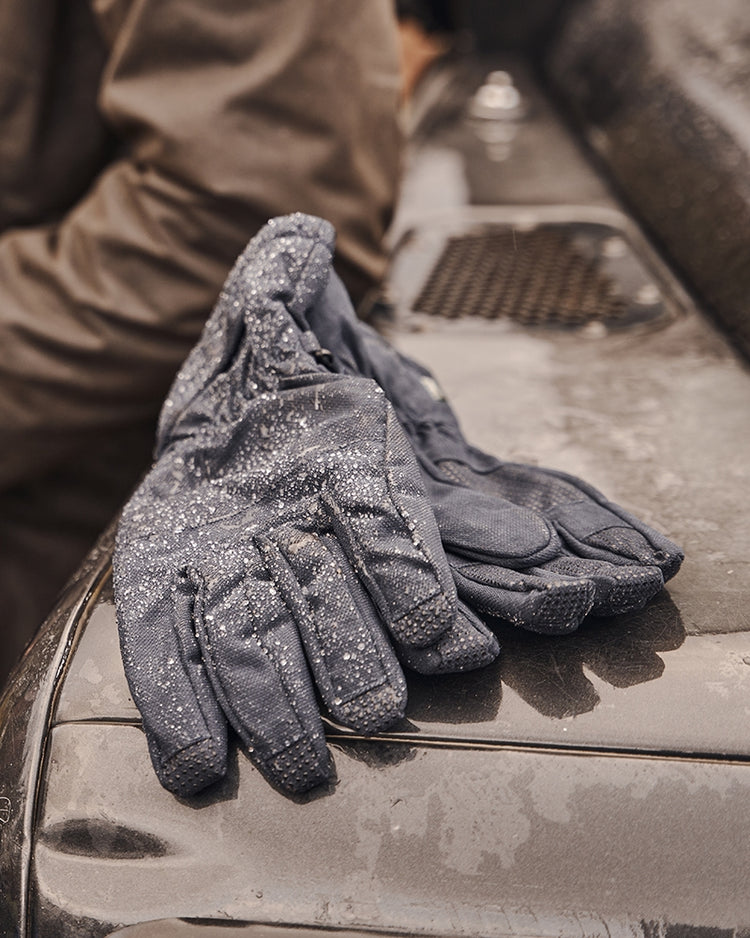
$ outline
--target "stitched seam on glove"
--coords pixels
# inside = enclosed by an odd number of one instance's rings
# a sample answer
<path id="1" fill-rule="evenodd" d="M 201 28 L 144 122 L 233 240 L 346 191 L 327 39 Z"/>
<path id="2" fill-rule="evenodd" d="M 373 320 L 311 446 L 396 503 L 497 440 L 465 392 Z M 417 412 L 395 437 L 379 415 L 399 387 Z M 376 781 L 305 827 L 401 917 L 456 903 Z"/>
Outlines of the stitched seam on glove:
<path id="1" fill-rule="evenodd" d="M 383 675 L 382 679 L 366 687 L 360 687 L 356 693 L 340 696 L 341 703 L 349 703 L 380 687 L 388 684 L 386 666 L 377 643 L 373 641 L 373 648 L 377 653 Z M 303 590 L 300 585 L 299 590 L 300 597 L 305 606 L 305 610 L 301 610 L 306 616 L 308 626 L 311 626 L 318 640 L 321 649 L 325 648 L 326 642 L 320 631 L 317 619 L 312 610 Z M 280 543 L 272 542 L 275 548 L 289 567 L 288 575 L 292 578 L 294 577 L 287 555 Z M 294 610 L 286 600 L 283 592 L 274 581 L 277 591 L 292 614 L 293 621 L 297 621 Z M 267 564 L 264 558 L 264 564 L 268 570 Z M 323 548 L 327 550 L 323 544 Z"/>
<path id="2" fill-rule="evenodd" d="M 245 507 L 218 517 L 214 517 L 210 521 L 200 522 L 194 525 L 185 525 L 180 531 L 185 532 L 199 530 L 206 530 L 217 524 L 238 516 L 244 514 L 248 513 L 249 509 L 246 505 Z M 124 536 L 118 540 L 121 547 L 132 547 L 142 542 L 150 542 L 155 538 L 160 537 L 160 533 L 157 529 L 146 533 L 140 533 L 130 538 Z"/>
<path id="3" fill-rule="evenodd" d="M 193 669 L 188 658 L 185 653 L 184 641 L 183 636 L 177 624 L 177 614 L 173 621 L 173 628 L 176 634 L 179 652 L 184 668 L 185 673 L 194 692 L 194 696 L 203 721 L 206 734 L 202 739 L 213 739 L 209 729 L 210 721 L 205 711 L 202 699 L 203 695 L 202 691 L 194 679 Z M 202 606 L 205 590 L 205 585 L 203 579 L 198 572 L 185 568 L 185 573 L 194 588 L 197 579 L 199 583 L 198 589 L 191 595 L 191 616 L 189 626 L 192 637 L 195 642 L 201 659 L 200 645 L 196 631 L 196 603 L 200 602 Z M 191 745 L 194 745 L 201 740 L 195 740 Z M 187 747 L 183 747 L 182 752 Z"/>
<path id="4" fill-rule="evenodd" d="M 413 523 L 407 511 L 399 502 L 394 491 L 394 484 L 390 463 L 384 459 L 387 492 L 391 503 L 408 530 L 412 530 Z M 395 418 L 393 410 L 386 405 L 386 420 L 383 441 L 384 451 L 387 455 L 388 434 L 392 432 L 392 423 Z M 422 541 L 418 539 L 412 539 L 412 544 L 432 568 L 436 567 L 434 560 L 429 554 Z M 442 595 L 442 590 L 438 589 L 420 602 L 420 606 L 438 596 Z M 413 611 L 406 615 L 413 615 Z"/>
<path id="5" fill-rule="evenodd" d="M 320 254 L 324 254 L 328 262 L 330 259 L 330 251 L 328 247 L 312 239 L 307 240 L 308 248 L 308 254 L 294 289 L 290 305 L 294 304 L 299 305 L 300 299 L 300 291 L 303 285 L 306 284 L 306 275 L 309 269 Z M 320 288 L 315 298 L 322 293 L 325 288 L 325 283 L 322 283 Z M 308 332 L 311 336 L 315 335 L 306 327 L 304 331 Z M 296 323 L 296 316 L 290 311 Z M 305 350 L 310 354 L 311 350 Z M 327 283 L 328 277 L 325 278 Z"/>
<path id="6" fill-rule="evenodd" d="M 269 660 L 287 692 L 287 700 L 297 719 L 297 730 L 291 741 L 280 750 L 270 748 L 268 758 L 274 758 L 307 737 L 304 727 L 295 703 L 295 698 L 287 681 L 284 670 L 278 663 L 273 653 L 264 641 L 258 629 L 253 627 L 253 636 L 262 652 Z M 210 657 L 212 666 L 211 679 L 219 684 L 223 698 L 221 702 L 222 708 L 227 715 L 231 719 L 232 725 L 249 748 L 255 751 L 259 741 L 253 738 L 231 703 L 231 698 L 221 677 L 217 664 L 212 643 L 208 641 L 202 648 L 202 655 Z M 249 617 L 257 624 L 257 619 L 251 606 L 248 602 L 247 611 Z M 289 608 L 272 579 L 271 584 L 284 605 Z"/>

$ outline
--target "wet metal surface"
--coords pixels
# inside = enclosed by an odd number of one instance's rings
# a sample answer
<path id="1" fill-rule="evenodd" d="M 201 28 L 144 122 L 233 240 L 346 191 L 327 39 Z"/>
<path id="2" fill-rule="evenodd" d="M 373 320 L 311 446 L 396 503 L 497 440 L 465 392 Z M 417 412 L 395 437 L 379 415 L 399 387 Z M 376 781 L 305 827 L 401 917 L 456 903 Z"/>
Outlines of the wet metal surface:
<path id="1" fill-rule="evenodd" d="M 750 921 L 746 876 L 750 855 L 750 775 L 746 766 L 517 751 L 492 751 L 369 743 L 334 745 L 338 782 L 334 790 L 297 804 L 273 791 L 240 754 L 232 776 L 211 798 L 180 802 L 160 788 L 149 764 L 142 733 L 138 727 L 67 724 L 52 731 L 48 781 L 35 852 L 34 876 L 40 900 L 59 902 L 58 937 L 80 933 L 66 923 L 93 920 L 113 923 L 184 916 L 350 927 L 365 925 L 417 934 L 508 935 L 602 935 L 627 932 L 644 919 L 729 927 Z M 127 830 L 136 844 L 146 831 L 157 849 L 143 849 L 143 857 L 113 857 L 111 846 Z M 76 849 L 88 818 L 91 825 L 90 854 L 84 858 Z"/>
<path id="2" fill-rule="evenodd" d="M 475 741 L 487 744 L 537 744 L 593 750 L 668 752 L 686 756 L 695 753 L 750 759 L 750 740 L 746 731 L 750 707 L 750 632 L 687 635 L 676 605 L 666 591 L 643 612 L 608 620 L 590 620 L 573 636 L 541 637 L 495 622 L 503 650 L 499 662 L 478 672 L 430 679 L 409 673 L 409 702 L 406 721 L 385 735 L 408 740 Z M 120 661 L 113 604 L 105 591 L 82 635 L 61 693 L 55 723 L 97 720 L 139 722 L 138 712 L 130 697 Z M 350 732 L 330 724 L 332 734 L 347 736 Z"/>

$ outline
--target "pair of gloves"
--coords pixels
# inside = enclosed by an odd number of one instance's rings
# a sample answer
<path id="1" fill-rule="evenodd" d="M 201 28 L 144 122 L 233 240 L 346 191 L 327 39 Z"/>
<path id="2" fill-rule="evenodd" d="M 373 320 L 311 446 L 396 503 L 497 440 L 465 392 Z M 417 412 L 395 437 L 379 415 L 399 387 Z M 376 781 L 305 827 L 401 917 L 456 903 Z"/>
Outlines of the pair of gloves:
<path id="1" fill-rule="evenodd" d="M 331 264 L 335 234 L 327 221 L 297 214 L 269 221 L 237 261 L 200 339 L 178 374 L 161 412 L 154 465 L 122 512 L 114 556 L 115 599 L 125 673 L 143 722 L 155 771 L 164 786 L 179 796 L 192 795 L 226 775 L 231 725 L 260 771 L 284 792 L 302 792 L 329 780 L 332 769 L 321 720 L 321 707 L 340 723 L 366 735 L 386 729 L 404 716 L 407 694 L 402 665 L 428 675 L 468 670 L 492 662 L 500 648 L 482 618 L 489 615 L 538 632 L 558 634 L 574 630 L 587 614 L 610 615 L 640 608 L 679 569 L 680 549 L 576 478 L 546 469 L 503 463 L 469 446 L 429 372 L 400 355 L 358 319 Z"/>

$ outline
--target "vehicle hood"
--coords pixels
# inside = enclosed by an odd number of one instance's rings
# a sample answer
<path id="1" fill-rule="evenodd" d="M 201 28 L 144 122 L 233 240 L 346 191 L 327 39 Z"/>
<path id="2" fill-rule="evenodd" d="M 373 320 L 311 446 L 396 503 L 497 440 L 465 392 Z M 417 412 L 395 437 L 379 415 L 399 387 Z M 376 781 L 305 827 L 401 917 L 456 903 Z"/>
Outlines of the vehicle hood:
<path id="1" fill-rule="evenodd" d="M 750 681 L 750 634 L 746 630 L 689 632 L 679 614 L 679 583 L 664 592 L 641 613 L 587 621 L 576 634 L 557 637 L 538 636 L 495 622 L 502 650 L 499 659 L 489 667 L 471 673 L 428 678 L 409 673 L 409 703 L 405 720 L 380 738 L 437 744 L 539 747 L 603 751 L 739 758 L 750 757 L 750 738 L 747 733 Z M 53 723 L 105 720 L 109 722 L 138 723 L 140 717 L 130 696 L 120 660 L 115 613 L 110 581 L 106 579 L 99 595 L 82 612 L 78 638 L 58 700 Z M 328 734 L 334 738 L 355 737 L 352 732 L 328 721 Z"/>

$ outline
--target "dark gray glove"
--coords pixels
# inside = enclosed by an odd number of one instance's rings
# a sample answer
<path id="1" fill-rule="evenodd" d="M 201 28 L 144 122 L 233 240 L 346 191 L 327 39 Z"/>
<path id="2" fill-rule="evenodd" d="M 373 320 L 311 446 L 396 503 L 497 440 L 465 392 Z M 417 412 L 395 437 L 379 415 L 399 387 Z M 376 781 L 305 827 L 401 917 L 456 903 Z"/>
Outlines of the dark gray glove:
<path id="1" fill-rule="evenodd" d="M 394 350 L 383 338 L 357 320 L 340 282 L 334 276 L 307 318 L 323 346 L 330 351 L 339 373 L 364 375 L 378 381 L 390 399 L 420 461 L 425 483 L 460 596 L 475 610 L 491 614 L 536 631 L 561 633 L 576 627 L 587 613 L 613 615 L 641 608 L 679 568 L 683 555 L 675 544 L 611 502 L 580 479 L 552 470 L 503 462 L 467 444 L 455 416 L 428 371 Z M 505 510 L 505 527 L 500 530 L 486 523 L 489 511 L 498 519 Z M 545 543 L 541 530 L 552 530 Z"/>
<path id="2" fill-rule="evenodd" d="M 155 464 L 124 510 L 117 535 L 114 568 L 116 606 L 125 671 L 143 722 L 154 767 L 163 785 L 179 795 L 193 794 L 226 774 L 228 721 L 243 740 L 260 770 L 280 788 L 298 793 L 327 780 L 331 770 L 315 691 L 335 720 L 368 734 L 385 728 L 404 715 L 405 681 L 393 648 L 407 665 L 428 673 L 478 666 L 492 661 L 498 650 L 494 636 L 465 609 L 458 616 L 455 589 L 411 448 L 380 388 L 372 381 L 335 375 L 319 363 L 320 345 L 304 327 L 304 312 L 327 285 L 334 233 L 327 223 L 300 215 L 272 221 L 250 244 L 236 264 L 201 338 L 177 377 L 161 414 Z"/>

